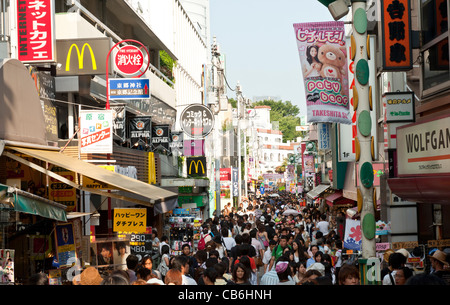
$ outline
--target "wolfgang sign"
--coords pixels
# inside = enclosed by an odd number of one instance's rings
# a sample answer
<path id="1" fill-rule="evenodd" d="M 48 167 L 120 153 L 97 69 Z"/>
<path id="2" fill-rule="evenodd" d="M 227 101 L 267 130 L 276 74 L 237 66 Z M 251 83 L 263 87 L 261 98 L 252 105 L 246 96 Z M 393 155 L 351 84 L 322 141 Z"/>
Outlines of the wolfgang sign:
<path id="1" fill-rule="evenodd" d="M 427 122 L 402 126 L 397 128 L 397 152 L 398 176 L 440 174 L 450 172 L 450 117 L 444 117 L 439 119 Z"/>

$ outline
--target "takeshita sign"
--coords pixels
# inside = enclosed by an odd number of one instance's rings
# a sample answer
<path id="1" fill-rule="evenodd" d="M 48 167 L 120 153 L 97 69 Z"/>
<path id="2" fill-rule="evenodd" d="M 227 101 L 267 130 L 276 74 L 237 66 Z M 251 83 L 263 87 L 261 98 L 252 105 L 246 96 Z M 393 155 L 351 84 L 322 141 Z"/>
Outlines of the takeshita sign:
<path id="1" fill-rule="evenodd" d="M 438 119 L 421 123 L 402 126 L 397 128 L 397 135 L 398 175 L 402 176 L 438 174 L 450 173 L 450 116 L 446 116 Z"/>

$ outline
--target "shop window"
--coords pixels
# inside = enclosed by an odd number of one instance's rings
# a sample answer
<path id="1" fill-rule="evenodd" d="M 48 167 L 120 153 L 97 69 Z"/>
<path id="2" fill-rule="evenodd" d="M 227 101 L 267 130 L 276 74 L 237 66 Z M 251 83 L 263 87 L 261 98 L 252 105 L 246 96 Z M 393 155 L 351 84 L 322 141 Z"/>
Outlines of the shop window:
<path id="1" fill-rule="evenodd" d="M 448 0 L 422 0 L 421 3 L 422 12 L 421 16 L 422 30 L 422 34 L 423 44 L 426 44 L 436 38 L 440 35 L 448 31 L 448 20 L 447 16 L 448 8 Z"/>

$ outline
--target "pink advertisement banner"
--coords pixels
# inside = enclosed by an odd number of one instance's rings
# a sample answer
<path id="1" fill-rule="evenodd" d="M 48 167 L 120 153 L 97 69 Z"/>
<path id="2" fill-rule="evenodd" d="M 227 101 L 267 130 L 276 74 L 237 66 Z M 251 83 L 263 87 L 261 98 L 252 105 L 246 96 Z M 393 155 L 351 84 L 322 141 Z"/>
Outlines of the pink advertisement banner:
<path id="1" fill-rule="evenodd" d="M 344 22 L 318 22 L 314 23 L 299 23 L 292 25 L 294 26 L 298 50 L 300 58 L 304 81 L 307 110 L 307 123 L 323 122 L 351 124 L 351 119 L 349 111 L 349 89 L 347 55 L 345 36 Z"/>

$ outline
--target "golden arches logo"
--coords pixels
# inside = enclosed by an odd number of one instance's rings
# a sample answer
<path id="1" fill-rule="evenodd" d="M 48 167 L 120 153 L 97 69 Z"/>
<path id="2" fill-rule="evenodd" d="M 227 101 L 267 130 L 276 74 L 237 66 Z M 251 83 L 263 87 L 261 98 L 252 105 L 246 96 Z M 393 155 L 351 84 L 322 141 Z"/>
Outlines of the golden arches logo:
<path id="1" fill-rule="evenodd" d="M 198 168 L 199 170 L 199 165 L 201 165 L 202 170 L 202 174 L 205 174 L 205 171 L 203 163 L 201 160 L 196 160 L 198 161 L 193 160 L 190 162 L 189 169 L 189 174 L 192 174 L 192 165 L 196 166 L 195 167 L 195 173 L 199 173 Z"/>
<path id="2" fill-rule="evenodd" d="M 88 47 L 91 56 L 92 64 L 92 69 L 97 71 L 97 67 L 95 57 L 93 51 L 91 47 L 88 43 L 84 43 L 82 47 L 81 52 L 76 44 L 72 44 L 69 49 L 66 60 L 66 66 L 65 70 L 68 71 L 70 70 L 70 61 L 72 49 L 73 48 L 75 47 L 77 54 L 78 58 L 79 68 L 81 71 L 83 68 L 83 61 L 85 48 Z"/>

